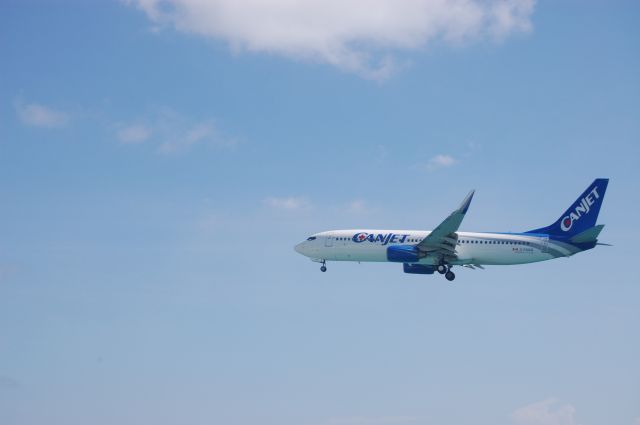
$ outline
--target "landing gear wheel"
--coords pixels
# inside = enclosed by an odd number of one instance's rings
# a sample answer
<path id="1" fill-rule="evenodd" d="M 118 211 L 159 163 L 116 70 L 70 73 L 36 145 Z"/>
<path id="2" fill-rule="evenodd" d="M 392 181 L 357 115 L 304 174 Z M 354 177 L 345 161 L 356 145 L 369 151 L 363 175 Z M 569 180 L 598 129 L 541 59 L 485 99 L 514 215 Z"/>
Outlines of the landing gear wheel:
<path id="1" fill-rule="evenodd" d="M 443 274 L 447 273 L 448 270 L 446 265 L 442 264 L 441 264 L 437 266 L 437 271 L 441 274 Z"/>
<path id="2" fill-rule="evenodd" d="M 324 266 L 321 266 L 320 270 L 322 271 L 320 272 L 325 272 L 327 271 L 327 267 L 323 265 Z"/>
<path id="3" fill-rule="evenodd" d="M 445 275 L 445 278 L 449 281 L 453 281 L 455 278 L 455 274 L 451 271 L 447 271 Z"/>

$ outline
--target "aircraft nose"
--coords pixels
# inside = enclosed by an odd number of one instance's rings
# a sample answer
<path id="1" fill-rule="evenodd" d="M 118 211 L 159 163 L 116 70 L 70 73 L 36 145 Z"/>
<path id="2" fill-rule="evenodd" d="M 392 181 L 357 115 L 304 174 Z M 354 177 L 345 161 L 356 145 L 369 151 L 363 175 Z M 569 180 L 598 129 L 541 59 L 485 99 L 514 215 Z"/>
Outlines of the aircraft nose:
<path id="1" fill-rule="evenodd" d="M 299 253 L 304 255 L 305 251 L 304 247 L 305 243 L 303 242 L 296 245 L 295 244 L 294 250 Z"/>

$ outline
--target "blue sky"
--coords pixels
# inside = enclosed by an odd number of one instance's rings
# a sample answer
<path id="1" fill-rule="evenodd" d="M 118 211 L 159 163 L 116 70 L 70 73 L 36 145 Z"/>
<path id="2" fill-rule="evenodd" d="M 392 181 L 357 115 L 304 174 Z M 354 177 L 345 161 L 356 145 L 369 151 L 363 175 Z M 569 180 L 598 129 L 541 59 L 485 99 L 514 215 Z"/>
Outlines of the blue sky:
<path id="1" fill-rule="evenodd" d="M 640 425 L 640 280 L 635 266 L 640 146 L 640 7 L 636 2 L 512 1 L 323 2 L 150 0 L 102 2 L 9 0 L 0 10 L 0 424 L 101 424 L 454 425 Z M 489 267 L 484 271 L 460 270 L 453 286 L 438 276 L 406 276 L 397 264 L 330 264 L 326 275 L 291 247 L 318 230 L 355 227 L 429 229 L 438 224 L 473 187 L 478 191 L 461 230 L 520 231 L 551 224 L 596 176 L 611 179 L 599 222 L 607 224 L 601 239 L 612 244 L 566 259 L 517 267 Z"/>

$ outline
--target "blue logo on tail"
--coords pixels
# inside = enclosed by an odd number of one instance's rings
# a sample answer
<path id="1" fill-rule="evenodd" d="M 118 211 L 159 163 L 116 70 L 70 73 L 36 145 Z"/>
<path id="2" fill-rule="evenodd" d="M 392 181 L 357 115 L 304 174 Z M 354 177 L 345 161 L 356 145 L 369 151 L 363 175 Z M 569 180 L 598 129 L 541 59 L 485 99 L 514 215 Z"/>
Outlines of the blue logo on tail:
<path id="1" fill-rule="evenodd" d="M 560 229 L 565 232 L 571 230 L 574 222 L 578 221 L 582 217 L 590 213 L 592 206 L 600 199 L 600 195 L 598 192 L 598 188 L 596 185 L 585 197 L 581 198 L 573 211 L 572 211 L 560 221 Z"/>
<path id="2" fill-rule="evenodd" d="M 609 179 L 596 179 L 555 223 L 549 226 L 529 231 L 528 233 L 539 233 L 560 236 L 570 237 L 595 226 L 600 208 L 602 204 Z"/>

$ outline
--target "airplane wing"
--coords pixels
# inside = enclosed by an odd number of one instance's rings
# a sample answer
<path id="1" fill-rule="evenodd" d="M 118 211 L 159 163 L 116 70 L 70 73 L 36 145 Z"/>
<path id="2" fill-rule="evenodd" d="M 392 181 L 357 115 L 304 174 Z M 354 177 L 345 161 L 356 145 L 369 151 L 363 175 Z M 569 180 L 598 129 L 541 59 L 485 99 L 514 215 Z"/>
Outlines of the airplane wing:
<path id="1" fill-rule="evenodd" d="M 469 207 L 475 191 L 473 189 L 465 198 L 459 208 L 454 211 L 427 236 L 415 246 L 428 255 L 439 256 L 445 261 L 449 261 L 458 258 L 455 250 L 458 238 L 456 233 Z"/>

